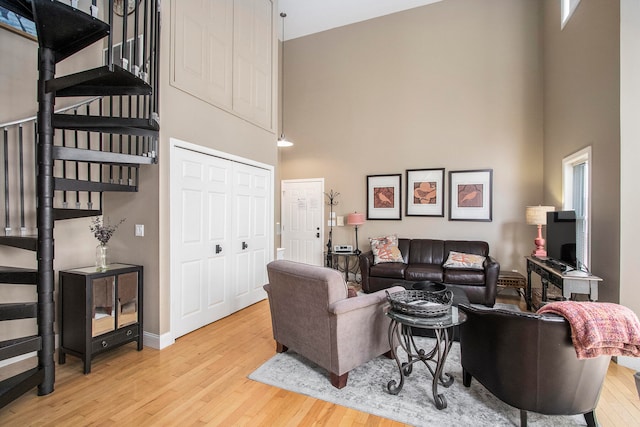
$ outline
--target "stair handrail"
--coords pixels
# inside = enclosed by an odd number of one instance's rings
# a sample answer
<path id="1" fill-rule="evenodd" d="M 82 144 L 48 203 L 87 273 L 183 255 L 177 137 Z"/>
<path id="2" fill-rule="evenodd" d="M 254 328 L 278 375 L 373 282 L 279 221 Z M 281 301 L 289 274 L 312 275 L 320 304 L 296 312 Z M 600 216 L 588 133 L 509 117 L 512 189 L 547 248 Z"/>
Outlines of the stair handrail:
<path id="1" fill-rule="evenodd" d="M 64 107 L 54 111 L 56 113 L 62 113 L 71 110 L 90 104 L 97 100 L 104 98 L 104 96 L 96 96 L 98 97 L 93 97 L 77 103 L 69 106 Z M 21 124 L 33 121 L 37 119 L 36 115 L 30 117 L 9 122 L 2 124 L 0 124 L 0 128 L 3 128 Z"/>

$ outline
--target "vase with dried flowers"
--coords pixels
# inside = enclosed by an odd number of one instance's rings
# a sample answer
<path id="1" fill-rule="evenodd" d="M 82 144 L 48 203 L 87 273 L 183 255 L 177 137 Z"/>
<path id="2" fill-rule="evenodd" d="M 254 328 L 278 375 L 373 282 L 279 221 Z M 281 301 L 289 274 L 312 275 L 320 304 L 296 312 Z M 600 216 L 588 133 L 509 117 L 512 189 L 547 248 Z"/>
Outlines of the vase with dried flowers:
<path id="1" fill-rule="evenodd" d="M 111 225 L 101 219 L 101 217 L 96 217 L 91 220 L 90 231 L 93 232 L 95 238 L 100 242 L 96 249 L 96 267 L 98 271 L 103 271 L 107 269 L 108 261 L 108 248 L 107 244 L 110 239 L 120 224 L 122 224 L 127 218 L 123 219 L 115 225 Z"/>

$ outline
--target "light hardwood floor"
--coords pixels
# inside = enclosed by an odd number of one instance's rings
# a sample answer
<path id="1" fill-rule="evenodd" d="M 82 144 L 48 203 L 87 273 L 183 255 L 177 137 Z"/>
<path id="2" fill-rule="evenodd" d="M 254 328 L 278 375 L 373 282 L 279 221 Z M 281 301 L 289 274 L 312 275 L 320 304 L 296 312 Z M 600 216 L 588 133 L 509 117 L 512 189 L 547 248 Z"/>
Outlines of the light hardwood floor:
<path id="1" fill-rule="evenodd" d="M 252 426 L 402 426 L 402 424 L 249 380 L 246 376 L 272 356 L 275 348 L 271 333 L 268 303 L 264 301 L 182 337 L 173 345 L 161 351 L 146 348 L 138 353 L 132 343 L 95 358 L 89 375 L 83 375 L 81 361 L 69 355 L 65 365 L 57 366 L 55 392 L 39 398 L 33 390 L 0 410 L 0 426 L 77 426 L 94 425 L 142 426 L 231 425 Z M 611 364 L 597 411 L 602 426 L 609 427 L 638 425 L 640 418 L 640 403 L 630 369 Z M 517 299 L 501 297 L 499 301 L 517 303 Z"/>

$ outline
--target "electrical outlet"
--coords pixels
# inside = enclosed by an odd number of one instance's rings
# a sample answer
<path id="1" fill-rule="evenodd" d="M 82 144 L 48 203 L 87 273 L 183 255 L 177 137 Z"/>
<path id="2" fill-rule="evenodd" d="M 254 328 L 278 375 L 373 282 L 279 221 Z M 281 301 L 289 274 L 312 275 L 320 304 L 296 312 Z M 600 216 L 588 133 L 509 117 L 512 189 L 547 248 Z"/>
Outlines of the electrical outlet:
<path id="1" fill-rule="evenodd" d="M 143 237 L 144 235 L 144 225 L 142 224 L 136 224 L 135 227 L 135 236 L 138 237 Z"/>

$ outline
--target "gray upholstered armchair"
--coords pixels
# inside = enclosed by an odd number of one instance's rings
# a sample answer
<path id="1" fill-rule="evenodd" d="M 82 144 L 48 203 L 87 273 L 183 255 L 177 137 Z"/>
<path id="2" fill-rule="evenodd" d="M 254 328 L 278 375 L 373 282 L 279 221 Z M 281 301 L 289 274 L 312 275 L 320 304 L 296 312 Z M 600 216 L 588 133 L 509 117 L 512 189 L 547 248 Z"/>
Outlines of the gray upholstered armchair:
<path id="1" fill-rule="evenodd" d="M 384 291 L 348 298 L 348 290 L 342 274 L 336 270 L 289 261 L 278 260 L 267 264 L 269 283 L 263 287 L 267 291 L 270 307 L 274 339 L 276 340 L 276 352 L 283 352 L 290 349 L 329 371 L 331 383 L 334 387 L 341 388 L 347 384 L 348 371 L 390 350 L 387 333 L 389 320 L 385 314 L 386 295 Z M 387 289 L 392 292 L 403 290 L 402 286 Z"/>

